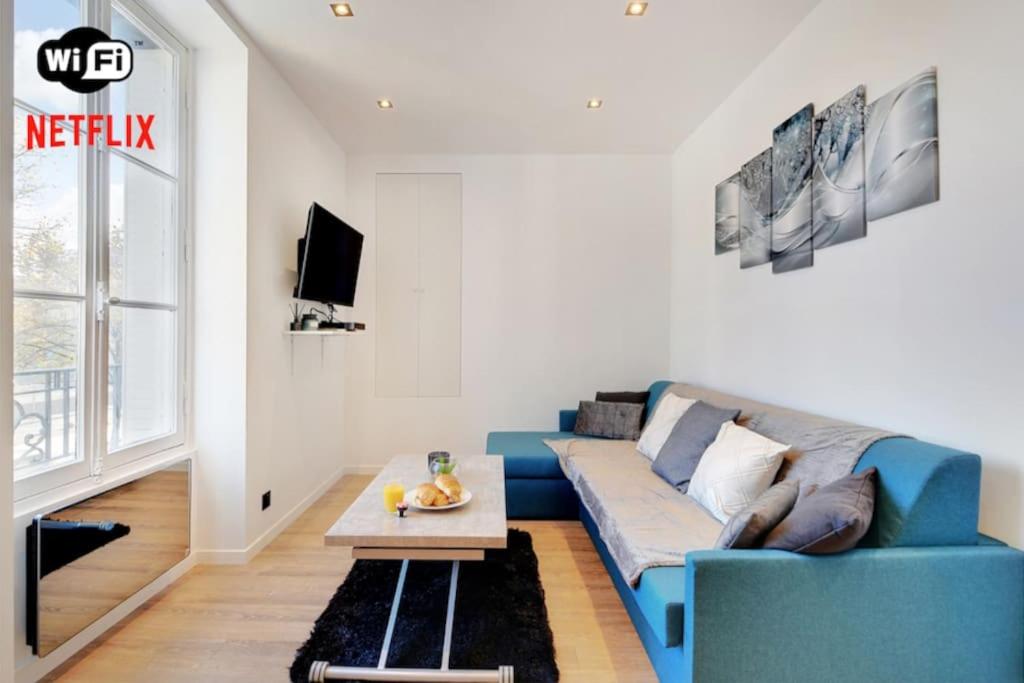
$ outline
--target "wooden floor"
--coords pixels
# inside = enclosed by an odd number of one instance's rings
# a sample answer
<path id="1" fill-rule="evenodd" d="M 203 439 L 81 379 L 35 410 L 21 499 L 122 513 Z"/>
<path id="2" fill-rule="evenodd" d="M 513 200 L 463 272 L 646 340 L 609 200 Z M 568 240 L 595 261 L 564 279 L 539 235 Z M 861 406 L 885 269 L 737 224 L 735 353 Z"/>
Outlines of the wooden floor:
<path id="1" fill-rule="evenodd" d="M 363 475 L 343 478 L 247 566 L 199 566 L 143 606 L 136 613 L 48 677 L 47 681 L 146 682 L 246 681 L 250 683 L 286 682 L 291 659 L 352 564 L 349 548 L 325 548 L 322 535 L 371 479 Z M 617 681 L 636 683 L 657 681 L 635 632 L 585 529 L 577 522 L 515 522 L 509 524 L 532 533 L 563 682 L 595 683 Z"/>

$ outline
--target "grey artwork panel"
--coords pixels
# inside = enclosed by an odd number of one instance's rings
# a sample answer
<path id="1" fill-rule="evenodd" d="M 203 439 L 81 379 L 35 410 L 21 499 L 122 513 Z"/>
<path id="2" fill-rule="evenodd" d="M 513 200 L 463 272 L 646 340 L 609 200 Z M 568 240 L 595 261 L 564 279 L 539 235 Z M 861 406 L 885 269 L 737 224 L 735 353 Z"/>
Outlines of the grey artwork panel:
<path id="1" fill-rule="evenodd" d="M 771 183 L 772 189 L 771 254 L 774 272 L 785 272 L 813 266 L 811 193 L 813 105 L 809 104 L 775 128 L 773 135 Z"/>
<path id="2" fill-rule="evenodd" d="M 867 220 L 873 220 L 939 200 L 939 178 L 937 104 L 937 81 L 935 68 L 930 68 L 880 98 L 867 107 L 865 124 Z"/>
<path id="3" fill-rule="evenodd" d="M 771 195 L 772 151 L 770 147 L 742 166 L 740 173 L 739 220 L 740 246 L 740 268 L 747 268 L 768 263 L 771 259 Z"/>
<path id="4" fill-rule="evenodd" d="M 740 241 L 739 236 L 739 172 L 715 186 L 715 255 L 722 254 L 739 248 Z"/>
<path id="5" fill-rule="evenodd" d="M 865 89 L 862 85 L 849 92 L 816 116 L 814 120 L 814 151 L 812 184 L 813 246 L 816 250 L 866 236 L 864 132 Z"/>

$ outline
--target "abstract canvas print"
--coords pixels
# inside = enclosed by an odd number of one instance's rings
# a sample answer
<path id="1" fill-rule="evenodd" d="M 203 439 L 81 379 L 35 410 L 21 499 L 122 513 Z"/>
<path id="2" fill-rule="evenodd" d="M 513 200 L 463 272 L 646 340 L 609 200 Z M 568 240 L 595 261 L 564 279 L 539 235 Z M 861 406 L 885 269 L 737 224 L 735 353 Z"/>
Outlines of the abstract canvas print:
<path id="1" fill-rule="evenodd" d="M 814 250 L 864 237 L 866 233 L 864 133 L 865 87 L 861 85 L 849 92 L 816 116 L 814 120 L 813 166 L 812 183 L 813 191 L 812 214 L 813 233 L 812 240 Z"/>
<path id="2" fill-rule="evenodd" d="M 768 263 L 771 259 L 771 204 L 772 150 L 770 147 L 742 166 L 740 174 L 739 221 L 740 245 L 740 268 L 747 268 Z"/>
<path id="3" fill-rule="evenodd" d="M 771 244 L 771 255 L 774 273 L 785 272 L 813 265 L 811 188 L 813 115 L 813 105 L 809 104 L 774 129 L 773 135 L 771 174 L 772 197 Z"/>
<path id="4" fill-rule="evenodd" d="M 868 220 L 873 220 L 939 200 L 939 183 L 937 109 L 937 81 L 935 68 L 930 68 L 880 98 L 867 107 L 865 128 L 867 213 Z"/>
<path id="5" fill-rule="evenodd" d="M 740 243 L 739 236 L 739 172 L 715 186 L 715 255 L 722 254 L 737 249 Z"/>

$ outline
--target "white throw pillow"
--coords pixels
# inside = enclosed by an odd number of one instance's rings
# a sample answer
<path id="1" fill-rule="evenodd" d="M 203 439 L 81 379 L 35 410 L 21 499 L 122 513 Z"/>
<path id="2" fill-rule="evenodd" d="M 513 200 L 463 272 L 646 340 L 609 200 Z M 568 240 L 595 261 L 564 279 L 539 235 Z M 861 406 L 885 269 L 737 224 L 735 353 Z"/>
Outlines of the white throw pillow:
<path id="1" fill-rule="evenodd" d="M 714 442 L 705 450 L 691 479 L 687 493 L 723 523 L 727 523 L 732 516 L 741 511 L 770 487 L 783 461 L 783 455 L 791 446 L 778 443 L 732 422 L 725 422 L 722 426 Z"/>
<path id="2" fill-rule="evenodd" d="M 673 394 L 665 394 L 661 400 L 657 403 L 654 414 L 643 431 L 637 445 L 637 450 L 652 461 L 656 458 L 679 418 L 697 401 L 683 398 Z"/>

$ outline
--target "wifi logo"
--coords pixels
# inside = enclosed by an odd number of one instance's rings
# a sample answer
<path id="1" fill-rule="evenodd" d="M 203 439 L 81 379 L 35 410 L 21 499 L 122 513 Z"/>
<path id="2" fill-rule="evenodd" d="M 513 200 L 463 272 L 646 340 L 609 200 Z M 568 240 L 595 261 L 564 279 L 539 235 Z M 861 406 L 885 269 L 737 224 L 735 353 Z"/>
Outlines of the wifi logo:
<path id="1" fill-rule="evenodd" d="M 58 39 L 44 42 L 37 51 L 37 69 L 41 77 L 48 81 L 59 82 L 69 89 L 79 93 L 86 94 L 98 91 L 112 82 L 123 81 L 131 75 L 133 68 L 133 51 L 125 41 L 113 40 L 101 30 L 91 27 L 80 27 L 68 31 Z"/>

